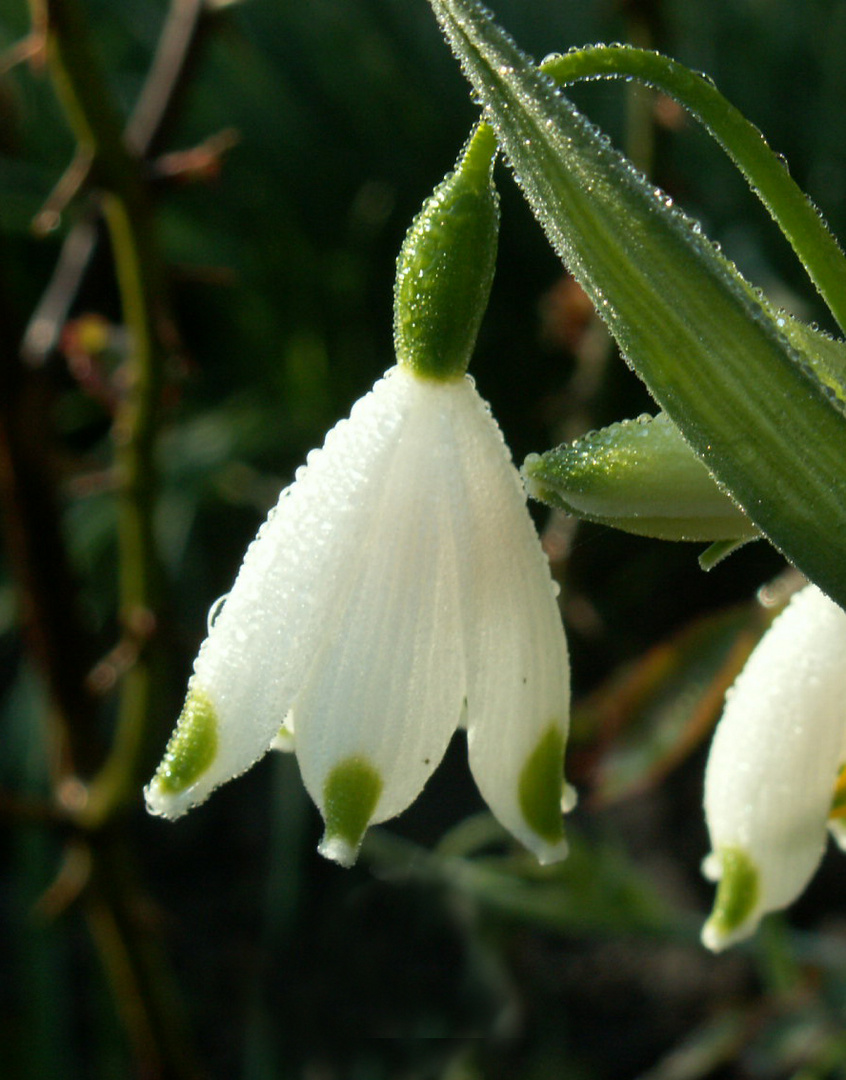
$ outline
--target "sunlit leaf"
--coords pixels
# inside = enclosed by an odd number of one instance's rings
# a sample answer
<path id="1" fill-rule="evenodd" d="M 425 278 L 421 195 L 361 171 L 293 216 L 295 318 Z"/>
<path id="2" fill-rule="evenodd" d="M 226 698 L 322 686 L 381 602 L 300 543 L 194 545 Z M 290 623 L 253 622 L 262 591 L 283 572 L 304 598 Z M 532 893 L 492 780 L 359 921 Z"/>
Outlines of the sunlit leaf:
<path id="1" fill-rule="evenodd" d="M 846 258 L 816 208 L 791 177 L 783 160 L 770 148 L 761 132 L 721 94 L 710 79 L 657 52 L 624 45 L 596 45 L 545 58 L 541 69 L 560 83 L 599 78 L 636 78 L 670 96 L 686 108 L 727 152 L 784 233 L 841 325 L 846 330 Z"/>
<path id="2" fill-rule="evenodd" d="M 779 316 L 661 190 L 653 189 L 561 95 L 474 0 L 431 0 L 432 6 L 496 132 L 525 195 L 556 250 L 586 290 L 629 361 L 696 452 L 754 522 L 789 559 L 841 603 L 846 604 L 846 531 L 843 527 L 846 498 L 846 421 L 836 396 L 820 381 L 778 322 Z"/>

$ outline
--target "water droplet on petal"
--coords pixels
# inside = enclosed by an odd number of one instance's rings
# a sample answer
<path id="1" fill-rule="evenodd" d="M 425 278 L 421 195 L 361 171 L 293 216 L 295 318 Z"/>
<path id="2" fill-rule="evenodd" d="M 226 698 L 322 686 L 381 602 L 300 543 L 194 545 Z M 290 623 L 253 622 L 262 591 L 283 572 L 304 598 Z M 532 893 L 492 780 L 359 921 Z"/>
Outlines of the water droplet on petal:
<path id="1" fill-rule="evenodd" d="M 207 630 L 210 633 L 228 598 L 228 592 L 217 599 L 212 605 L 209 610 L 207 618 Z"/>

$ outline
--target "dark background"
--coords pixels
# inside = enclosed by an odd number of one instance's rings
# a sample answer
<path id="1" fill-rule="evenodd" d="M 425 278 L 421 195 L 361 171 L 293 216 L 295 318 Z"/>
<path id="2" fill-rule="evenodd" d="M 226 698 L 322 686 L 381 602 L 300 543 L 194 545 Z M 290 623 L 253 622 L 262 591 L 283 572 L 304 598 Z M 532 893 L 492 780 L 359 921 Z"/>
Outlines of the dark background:
<path id="1" fill-rule="evenodd" d="M 761 627 L 753 593 L 784 567 L 764 544 L 753 544 L 706 576 L 697 567 L 695 546 L 660 544 L 585 525 L 576 531 L 538 511 L 558 575 L 573 657 L 576 705 L 569 771 L 583 797 L 568 826 L 574 852 L 563 866 L 542 873 L 495 829 L 470 781 L 460 735 L 417 805 L 369 839 L 358 866 L 345 872 L 315 855 L 320 819 L 301 788 L 294 758 L 273 755 L 175 826 L 146 818 L 139 794 L 117 829 L 129 924 L 115 928 L 74 893 L 73 835 L 24 811 L 19 799 L 46 800 L 53 737 L 43 680 L 18 630 L 13 558 L 0 555 L 0 1078 L 193 1076 L 322 1080 L 554 1078 L 846 1076 L 843 868 L 833 855 L 788 918 L 772 918 L 752 945 L 712 958 L 696 939 L 712 895 L 698 874 L 708 844 L 700 809 L 704 748 L 720 689 Z M 171 728 L 212 601 L 226 591 L 260 521 L 307 451 L 392 362 L 391 313 L 394 260 L 411 217 L 453 162 L 476 115 L 465 85 L 424 0 L 246 0 L 223 9 L 210 22 L 157 155 L 191 147 L 228 128 L 239 140 L 200 176 L 155 186 L 156 220 L 182 345 L 168 371 L 157 447 L 161 482 L 154 527 L 166 578 L 169 661 L 154 741 L 160 751 Z M 710 76 L 765 134 L 839 235 L 846 235 L 846 5 L 840 0 L 497 0 L 495 15 L 533 57 L 600 40 L 650 44 Z M 503 212 L 498 271 L 472 370 L 519 462 L 528 452 L 650 407 L 646 393 L 603 339 L 502 166 L 498 170 Z M 671 104 L 621 83 L 576 87 L 574 99 L 680 203 L 756 284 L 800 316 L 830 325 L 788 246 L 721 151 Z M 50 391 L 30 421 L 49 440 L 67 541 L 88 629 L 106 652 L 115 637 L 116 551 L 110 415 L 68 363 L 67 336 L 41 367 Z M 74 149 L 49 79 L 20 64 L 0 79 L 0 266 L 6 336 L 19 340 L 81 206 L 72 204 L 56 233 L 36 241 L 29 227 Z M 116 102 L 127 113 L 140 91 L 167 5 L 157 0 L 84 1 Z M 109 348 L 95 358 L 107 384 L 120 385 L 120 315 L 107 243 L 103 242 L 70 310 L 73 330 L 108 319 Z M 157 1049 L 132 1020 L 139 990 L 115 977 L 126 941 L 148 958 L 152 990 L 174 1031 Z M 27 33 L 22 0 L 5 0 L 0 11 L 0 52 Z M 113 707 L 105 700 L 101 726 L 109 732 Z"/>

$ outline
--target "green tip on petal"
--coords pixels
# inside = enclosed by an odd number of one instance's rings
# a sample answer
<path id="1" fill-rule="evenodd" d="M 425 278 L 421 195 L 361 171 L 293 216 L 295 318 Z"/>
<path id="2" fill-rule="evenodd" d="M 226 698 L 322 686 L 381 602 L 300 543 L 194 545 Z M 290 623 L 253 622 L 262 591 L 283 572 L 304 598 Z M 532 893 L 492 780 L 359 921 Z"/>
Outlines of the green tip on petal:
<path id="1" fill-rule="evenodd" d="M 364 834 L 372 817 L 384 784 L 379 773 L 363 756 L 352 756 L 335 766 L 329 774 L 324 784 L 323 797 L 323 811 L 325 822 L 325 833 L 319 847 L 320 853 L 347 868 L 354 863 Z"/>
<path id="2" fill-rule="evenodd" d="M 397 273 L 394 296 L 394 337 L 398 363 L 422 378 L 448 382 L 465 375 L 488 300 L 495 267 L 499 220 L 498 199 L 492 176 L 497 145 L 493 130 L 484 122 L 477 127 L 455 167 L 425 203 L 406 236 L 397 263 Z"/>
<path id="3" fill-rule="evenodd" d="M 562 815 L 562 804 L 565 800 L 565 789 L 563 777 L 564 737 L 557 726 L 551 725 L 541 737 L 528 758 L 520 774 L 518 785 L 519 805 L 526 824 L 544 844 L 537 856 L 542 863 L 549 863 L 564 857 L 566 853 Z"/>
<path id="4" fill-rule="evenodd" d="M 751 921 L 758 901 L 759 891 L 759 873 L 753 861 L 746 852 L 738 848 L 724 848 L 717 853 L 715 861 L 719 867 L 720 880 L 713 910 L 702 931 L 702 943 L 713 951 L 719 951 L 752 933 L 758 920 Z M 711 863 L 708 859 L 705 869 L 707 875 L 712 876 Z"/>
<path id="5" fill-rule="evenodd" d="M 164 756 L 153 781 L 163 794 L 179 794 L 194 783 L 208 768 L 214 760 L 217 752 L 217 720 L 214 707 L 206 694 L 201 689 L 191 688 Z"/>

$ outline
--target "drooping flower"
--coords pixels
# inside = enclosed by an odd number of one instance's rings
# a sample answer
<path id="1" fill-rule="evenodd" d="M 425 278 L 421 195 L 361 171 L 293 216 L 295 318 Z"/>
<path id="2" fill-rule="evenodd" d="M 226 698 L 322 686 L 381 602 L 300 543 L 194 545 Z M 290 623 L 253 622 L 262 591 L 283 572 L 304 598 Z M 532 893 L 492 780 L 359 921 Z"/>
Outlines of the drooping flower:
<path id="1" fill-rule="evenodd" d="M 838 842 L 843 840 L 842 830 L 830 816 L 839 773 L 846 758 L 846 613 L 812 584 L 798 592 L 762 638 L 729 693 L 710 753 L 705 782 L 705 810 L 713 850 L 703 867 L 707 877 L 720 883 L 714 909 L 703 931 L 703 942 L 711 949 L 720 950 L 752 934 L 764 914 L 787 907 L 803 891 L 822 858 L 829 824 Z"/>
<path id="2" fill-rule="evenodd" d="M 416 799 L 460 723 L 467 727 L 470 766 L 478 787 L 499 821 L 545 862 L 563 857 L 563 754 L 568 725 L 569 673 L 566 645 L 549 569 L 529 516 L 518 476 L 496 423 L 465 372 L 489 291 L 495 257 L 497 209 L 491 174 L 495 145 L 491 131 L 482 125 L 453 173 L 441 184 L 414 223 L 398 263 L 396 322 L 397 367 L 392 368 L 333 430 L 284 492 L 248 551 L 232 590 L 212 619 L 194 667 L 183 712 L 146 797 L 149 811 L 173 818 L 205 799 L 215 787 L 245 770 L 280 740 L 296 751 L 304 783 L 325 819 L 322 853 L 346 866 L 354 860 L 367 825 L 393 817 Z"/>

